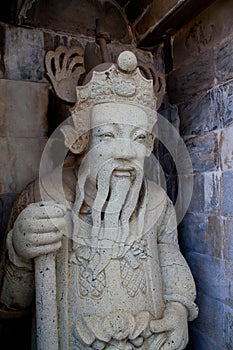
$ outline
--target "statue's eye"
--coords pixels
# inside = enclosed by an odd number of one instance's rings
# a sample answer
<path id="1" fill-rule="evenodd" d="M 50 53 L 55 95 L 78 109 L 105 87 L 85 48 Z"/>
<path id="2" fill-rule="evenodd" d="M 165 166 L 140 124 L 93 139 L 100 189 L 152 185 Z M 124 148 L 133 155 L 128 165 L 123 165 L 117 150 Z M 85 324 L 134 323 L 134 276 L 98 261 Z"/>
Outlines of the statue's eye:
<path id="1" fill-rule="evenodd" d="M 99 135 L 100 138 L 105 139 L 109 139 L 114 138 L 114 134 L 110 132 L 106 132 L 104 133 Z"/>
<path id="2" fill-rule="evenodd" d="M 135 139 L 135 140 L 141 142 L 139 141 L 144 141 L 146 139 L 146 135 L 144 134 L 140 134 L 136 136 Z"/>

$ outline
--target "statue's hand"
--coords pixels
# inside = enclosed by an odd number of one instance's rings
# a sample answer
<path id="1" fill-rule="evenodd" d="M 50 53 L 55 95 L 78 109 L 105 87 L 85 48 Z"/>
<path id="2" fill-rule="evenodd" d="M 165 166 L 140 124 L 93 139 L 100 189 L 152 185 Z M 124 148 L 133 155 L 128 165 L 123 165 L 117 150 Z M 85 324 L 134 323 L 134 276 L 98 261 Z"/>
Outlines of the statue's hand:
<path id="1" fill-rule="evenodd" d="M 150 328 L 152 333 L 162 333 L 166 332 L 167 339 L 160 349 L 161 350 L 180 350 L 184 349 L 187 344 L 188 340 L 187 310 L 181 303 L 177 302 L 168 302 L 163 315 L 163 318 L 158 320 L 152 320 L 150 324 Z"/>
<path id="2" fill-rule="evenodd" d="M 29 260 L 39 256 L 57 251 L 61 246 L 61 240 L 66 228 L 66 222 L 65 218 L 66 210 L 66 206 L 52 202 L 40 202 L 31 204 L 24 209 L 17 218 L 14 225 L 12 239 L 13 246 L 17 255 L 25 260 Z"/>

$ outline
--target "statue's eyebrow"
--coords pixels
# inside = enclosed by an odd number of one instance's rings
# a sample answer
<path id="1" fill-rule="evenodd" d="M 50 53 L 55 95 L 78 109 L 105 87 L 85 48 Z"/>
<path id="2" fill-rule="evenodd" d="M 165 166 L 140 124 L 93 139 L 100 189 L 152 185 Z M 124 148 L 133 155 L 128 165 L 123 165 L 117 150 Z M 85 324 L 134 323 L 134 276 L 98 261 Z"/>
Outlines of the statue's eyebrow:
<path id="1" fill-rule="evenodd" d="M 147 128 L 143 128 L 142 126 L 137 126 L 131 131 L 130 135 L 134 135 L 132 134 L 136 132 L 141 132 L 147 134 L 149 133 L 148 130 L 145 129 Z"/>
<path id="2" fill-rule="evenodd" d="M 110 123 L 108 124 L 102 124 L 98 126 L 94 126 L 94 128 L 92 130 L 94 134 L 102 134 L 100 133 L 108 131 L 112 131 L 116 132 L 119 131 L 119 125 L 116 123 Z"/>

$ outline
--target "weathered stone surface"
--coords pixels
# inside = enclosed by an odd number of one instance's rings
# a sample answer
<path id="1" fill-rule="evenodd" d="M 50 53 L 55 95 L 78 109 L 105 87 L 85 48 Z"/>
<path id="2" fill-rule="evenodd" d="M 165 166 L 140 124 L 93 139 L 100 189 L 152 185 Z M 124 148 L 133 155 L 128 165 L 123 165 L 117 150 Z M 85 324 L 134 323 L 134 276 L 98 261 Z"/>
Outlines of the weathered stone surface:
<path id="1" fill-rule="evenodd" d="M 57 32 L 43 30 L 43 34 L 44 48 L 45 53 L 50 50 L 55 50 L 58 46 L 63 45 L 67 47 L 67 48 L 76 47 L 83 47 L 86 43 L 88 41 L 87 38 L 78 38 L 74 36 L 66 34 L 67 35 L 56 33 Z"/>
<path id="2" fill-rule="evenodd" d="M 227 37 L 232 34 L 233 30 L 232 16 L 233 4 L 231 0 L 218 0 L 176 33 L 174 37 L 173 49 L 174 51 L 174 65 L 176 68 L 183 65 L 184 61 L 192 61 L 194 56 L 197 56 L 205 50 L 219 43 Z"/>
<path id="3" fill-rule="evenodd" d="M 204 175 L 204 208 L 205 212 L 210 213 L 214 213 L 218 214 L 220 210 L 220 205 L 221 185 L 221 179 L 222 173 L 220 172 L 206 172 Z"/>
<path id="4" fill-rule="evenodd" d="M 216 98 L 216 94 L 212 91 L 204 95 L 199 96 L 193 99 L 191 99 L 184 103 L 179 105 L 180 125 L 180 134 L 186 137 L 189 135 L 200 135 L 208 131 L 211 131 L 220 127 L 221 125 L 221 118 L 215 118 L 216 112 L 213 98 Z"/>
<path id="5" fill-rule="evenodd" d="M 220 151 L 221 163 L 221 167 L 222 171 L 232 171 L 233 169 L 233 127 L 229 127 L 222 130 L 220 136 Z"/>
<path id="6" fill-rule="evenodd" d="M 223 332 L 225 340 L 225 345 L 227 350 L 231 350 L 233 342 L 233 311 L 231 306 L 230 303 L 228 307 L 228 305 L 225 306 L 225 310 L 224 327 L 224 332 Z"/>
<path id="7" fill-rule="evenodd" d="M 180 236 L 180 240 L 182 247 L 185 251 L 194 251 L 198 253 L 207 255 L 211 257 L 221 258 L 223 257 L 224 239 L 222 218 L 215 216 L 208 216 L 201 214 L 186 214 L 186 215 L 179 227 Z"/>
<path id="8" fill-rule="evenodd" d="M 0 136 L 19 137 L 30 137 L 28 138 L 45 136 L 47 133 L 47 121 L 48 99 L 48 92 L 49 88 L 48 84 L 40 83 L 18 81 L 1 79 L 0 82 L 0 96 L 1 94 L 0 109 L 1 118 L 0 125 Z"/>
<path id="9" fill-rule="evenodd" d="M 230 40 L 225 42 L 218 47 L 216 49 L 216 76 L 218 80 L 219 83 L 223 82 L 232 78 L 233 76 L 232 54 L 233 48 L 233 39 L 231 38 Z"/>
<path id="10" fill-rule="evenodd" d="M 27 184 L 39 176 L 38 172 L 41 155 L 45 144 L 46 140 L 45 138 L 12 138 L 0 137 L 0 146 L 1 150 L 0 167 L 0 194 L 9 193 L 19 193 Z"/>
<path id="11" fill-rule="evenodd" d="M 52 0 L 48 2 L 44 1 L 36 2 L 31 10 L 27 15 L 27 19 L 25 19 L 24 24 L 32 26 L 37 26 L 40 22 L 40 27 L 53 30 L 59 32 L 68 33 L 76 35 L 82 35 L 91 37 L 95 37 L 96 19 L 98 18 L 103 26 L 105 31 L 109 32 L 112 40 L 120 40 L 121 42 L 128 43 L 130 39 L 126 21 L 123 12 L 119 6 L 116 6 L 115 2 L 111 1 L 106 1 L 102 2 L 89 0 L 62 0 L 58 3 L 56 0 Z"/>
<path id="12" fill-rule="evenodd" d="M 179 226 L 179 239 L 182 249 L 186 253 L 187 252 L 194 251 L 201 254 L 207 254 L 211 251 L 206 241 L 206 233 L 208 225 L 208 219 L 206 215 L 202 214 L 192 214 L 190 213 L 185 216 L 183 220 Z"/>
<path id="13" fill-rule="evenodd" d="M 203 136 L 196 137 L 188 140 L 186 144 L 192 163 L 194 172 L 214 171 L 218 170 L 219 164 L 219 159 L 218 138 L 218 134 L 214 132 L 210 132 Z"/>
<path id="14" fill-rule="evenodd" d="M 204 180 L 204 175 L 202 174 L 195 174 L 193 177 L 193 186 L 192 197 L 188 210 L 188 212 L 198 213 L 202 213 L 204 212 L 205 202 Z"/>
<path id="15" fill-rule="evenodd" d="M 4 77 L 8 79 L 23 80 L 41 81 L 44 76 L 44 62 L 43 39 L 43 34 L 41 30 L 35 29 L 29 29 L 10 26 L 6 26 L 5 49 L 4 55 L 5 73 Z"/>
<path id="16" fill-rule="evenodd" d="M 2 251 L 3 243 L 6 230 L 9 217 L 12 207 L 13 203 L 17 197 L 17 195 L 15 194 L 7 194 L 3 195 L 0 195 L 0 252 Z"/>
<path id="17" fill-rule="evenodd" d="M 167 14 L 175 8 L 181 2 L 178 0 L 170 0 L 169 2 L 163 1 L 153 1 L 151 7 L 137 24 L 135 28 L 137 32 L 141 35 L 152 29 L 154 27 L 164 18 L 165 18 Z"/>
<path id="18" fill-rule="evenodd" d="M 195 279 L 197 286 L 198 293 L 203 293 L 210 297 L 223 303 L 227 302 L 232 296 L 232 286 L 231 288 L 232 271 L 229 269 L 232 269 L 232 265 L 229 261 L 226 265 L 226 261 L 210 256 L 201 254 L 194 252 L 190 252 L 185 254 L 185 256 L 188 262 Z"/>
<path id="19" fill-rule="evenodd" d="M 210 90 L 209 92 L 189 100 L 179 105 L 180 125 L 180 129 L 181 135 L 186 137 L 190 135 L 201 135 L 208 131 L 210 131 L 224 127 L 231 126 L 233 122 L 233 86 L 232 81 L 224 84 Z"/>
<path id="20" fill-rule="evenodd" d="M 233 219 L 231 218 L 224 218 L 224 222 L 223 220 L 224 226 L 224 238 L 225 242 L 224 249 L 223 253 L 224 259 L 233 261 L 233 234 L 232 236 L 233 228 Z"/>
<path id="21" fill-rule="evenodd" d="M 206 343 L 213 345 L 213 349 L 227 349 L 226 346 L 224 336 L 224 322 L 225 318 L 224 309 L 224 304 L 213 298 L 207 296 L 205 292 L 199 292 L 198 295 L 197 301 L 200 308 L 200 312 L 198 320 L 195 321 L 194 326 L 197 330 L 207 337 Z M 202 344 L 201 348 L 198 347 L 198 349 L 205 349 Z M 221 338 L 218 334 L 222 334 Z M 207 350 L 209 347 L 207 345 Z"/>
<path id="22" fill-rule="evenodd" d="M 169 95 L 172 103 L 179 103 L 185 101 L 201 92 L 205 92 L 212 87 L 213 88 L 215 75 L 214 71 L 214 67 L 213 50 L 211 49 L 204 52 L 199 56 L 198 60 L 194 60 L 188 64 L 183 64 L 182 67 L 176 69 L 169 74 L 168 78 L 167 87 Z"/>
<path id="23" fill-rule="evenodd" d="M 216 113 L 218 118 L 222 120 L 222 123 L 223 127 L 227 127 L 232 125 L 233 123 L 233 85 L 232 81 L 230 82 L 225 84 L 216 89 Z"/>
<path id="24" fill-rule="evenodd" d="M 224 172 L 222 176 L 221 203 L 221 211 L 224 216 L 233 216 L 233 196 L 231 195 L 233 186 L 233 173 L 231 172 Z"/>

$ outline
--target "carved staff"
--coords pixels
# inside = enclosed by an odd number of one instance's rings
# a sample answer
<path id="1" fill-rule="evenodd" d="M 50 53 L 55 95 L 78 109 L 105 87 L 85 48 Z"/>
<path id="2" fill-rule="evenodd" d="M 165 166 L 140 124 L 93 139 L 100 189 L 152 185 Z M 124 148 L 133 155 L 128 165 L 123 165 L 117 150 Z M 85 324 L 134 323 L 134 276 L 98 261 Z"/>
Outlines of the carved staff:
<path id="1" fill-rule="evenodd" d="M 36 295 L 36 317 L 37 339 L 37 350 L 58 350 L 58 339 L 57 316 L 56 284 L 55 256 L 56 254 L 52 253 L 35 258 L 35 273 Z"/>

